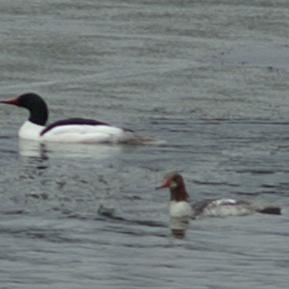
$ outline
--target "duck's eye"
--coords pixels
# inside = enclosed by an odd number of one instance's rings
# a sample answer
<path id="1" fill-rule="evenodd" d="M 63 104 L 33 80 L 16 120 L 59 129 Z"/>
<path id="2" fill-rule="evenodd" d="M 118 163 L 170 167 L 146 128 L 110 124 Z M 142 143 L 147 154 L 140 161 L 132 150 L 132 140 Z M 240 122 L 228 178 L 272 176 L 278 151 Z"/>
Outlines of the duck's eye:
<path id="1" fill-rule="evenodd" d="M 170 188 L 174 189 L 177 188 L 178 184 L 177 186 L 177 182 L 173 181 L 171 181 L 170 186 Z"/>

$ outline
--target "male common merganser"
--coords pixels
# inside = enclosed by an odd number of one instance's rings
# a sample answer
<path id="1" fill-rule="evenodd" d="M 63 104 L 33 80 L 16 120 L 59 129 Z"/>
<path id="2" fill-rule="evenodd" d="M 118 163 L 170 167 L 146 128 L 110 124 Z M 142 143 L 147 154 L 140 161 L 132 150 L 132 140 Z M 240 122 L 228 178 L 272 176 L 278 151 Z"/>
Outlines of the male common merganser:
<path id="1" fill-rule="evenodd" d="M 0 102 L 1 103 L 13 105 L 28 109 L 30 113 L 29 119 L 22 125 L 19 131 L 19 137 L 23 139 L 33 140 L 43 142 L 56 142 L 79 143 L 140 143 L 146 140 L 136 136 L 132 130 L 115 127 L 107 123 L 91 119 L 77 118 L 71 118 L 54 122 L 46 126 L 48 118 L 48 108 L 46 102 L 38 95 L 34 93 L 25 93 L 15 98 L 1 101 Z"/>
<path id="2" fill-rule="evenodd" d="M 280 215 L 282 210 L 276 206 L 267 206 L 259 207 L 251 203 L 244 201 L 240 200 L 228 199 L 207 199 L 191 204 L 189 201 L 189 196 L 186 190 L 185 184 L 183 178 L 179 173 L 174 172 L 167 175 L 163 183 L 160 187 L 157 187 L 157 189 L 166 188 L 170 188 L 170 216 L 174 218 L 206 216 L 214 217 L 235 216 L 241 216 L 256 213 L 273 214 Z"/>

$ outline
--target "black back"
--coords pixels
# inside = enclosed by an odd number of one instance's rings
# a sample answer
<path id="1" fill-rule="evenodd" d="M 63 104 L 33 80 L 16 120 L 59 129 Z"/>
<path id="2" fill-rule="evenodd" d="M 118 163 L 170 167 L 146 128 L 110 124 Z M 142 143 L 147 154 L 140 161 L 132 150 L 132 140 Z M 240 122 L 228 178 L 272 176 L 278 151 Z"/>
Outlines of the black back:
<path id="1" fill-rule="evenodd" d="M 67 119 L 56 121 L 50 124 L 44 129 L 41 131 L 40 135 L 43 135 L 52 129 L 58 126 L 73 125 L 93 125 L 91 126 L 104 125 L 109 126 L 109 124 L 107 123 L 91 119 L 77 118 L 69 118 L 71 119 Z"/>

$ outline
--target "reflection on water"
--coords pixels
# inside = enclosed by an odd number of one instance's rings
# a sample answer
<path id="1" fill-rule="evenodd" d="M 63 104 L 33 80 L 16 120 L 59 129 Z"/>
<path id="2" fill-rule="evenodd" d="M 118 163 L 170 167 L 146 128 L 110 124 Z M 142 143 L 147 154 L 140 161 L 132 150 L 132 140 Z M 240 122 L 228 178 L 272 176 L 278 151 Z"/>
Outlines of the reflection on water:
<path id="1" fill-rule="evenodd" d="M 42 159 L 46 159 L 51 156 L 55 157 L 68 158 L 83 158 L 92 157 L 99 160 L 114 157 L 122 151 L 122 146 L 114 145 L 105 145 L 99 144 L 95 145 L 79 144 L 73 144 L 51 143 L 42 143 L 34 141 L 19 139 L 19 152 L 21 156 L 28 157 L 36 157 Z"/>
<path id="2" fill-rule="evenodd" d="M 171 232 L 173 237 L 177 239 L 182 239 L 184 238 L 186 234 L 186 230 L 188 229 L 190 222 L 191 217 L 184 217 L 180 218 L 171 218 L 170 221 L 170 226 Z"/>
<path id="3" fill-rule="evenodd" d="M 21 156 L 28 157 L 33 157 L 43 159 L 47 159 L 47 149 L 45 144 L 33 141 L 19 139 L 19 152 Z"/>

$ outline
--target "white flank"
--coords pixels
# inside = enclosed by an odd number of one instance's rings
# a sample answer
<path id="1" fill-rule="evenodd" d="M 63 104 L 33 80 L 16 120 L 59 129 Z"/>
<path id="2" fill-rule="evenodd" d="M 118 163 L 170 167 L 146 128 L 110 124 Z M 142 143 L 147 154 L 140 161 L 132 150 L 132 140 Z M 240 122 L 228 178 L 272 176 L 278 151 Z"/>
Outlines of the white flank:
<path id="1" fill-rule="evenodd" d="M 19 131 L 19 137 L 25 139 L 33 140 L 43 142 L 53 142 L 76 143 L 117 143 L 129 141 L 129 140 L 134 138 L 134 134 L 132 132 L 124 131 L 123 129 L 111 126 L 101 125 L 93 126 L 95 125 L 68 125 L 58 126 L 50 130 L 41 136 L 40 133 L 45 127 L 34 124 L 27 120 L 22 126 Z"/>

